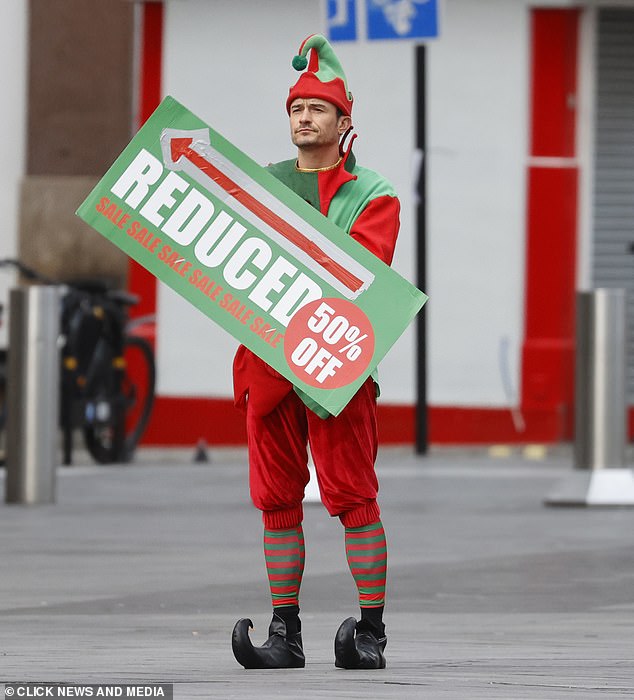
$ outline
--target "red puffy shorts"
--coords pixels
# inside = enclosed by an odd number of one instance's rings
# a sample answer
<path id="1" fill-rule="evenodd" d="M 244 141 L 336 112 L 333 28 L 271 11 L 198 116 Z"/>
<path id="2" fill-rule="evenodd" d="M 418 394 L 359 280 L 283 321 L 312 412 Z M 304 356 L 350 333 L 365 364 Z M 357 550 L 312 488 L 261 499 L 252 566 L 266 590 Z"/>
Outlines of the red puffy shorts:
<path id="1" fill-rule="evenodd" d="M 309 480 L 307 443 L 309 443 L 316 470 L 322 500 L 330 515 L 339 516 L 345 527 L 362 527 L 377 521 L 381 515 L 377 503 L 378 483 L 374 468 L 378 445 L 375 385 L 370 377 L 338 416 L 323 420 L 306 407 L 293 390 L 269 413 L 261 417 L 247 405 L 247 426 L 250 472 L 250 490 L 254 505 L 262 511 L 265 528 L 282 529 L 295 527 L 302 522 L 304 489 Z"/>

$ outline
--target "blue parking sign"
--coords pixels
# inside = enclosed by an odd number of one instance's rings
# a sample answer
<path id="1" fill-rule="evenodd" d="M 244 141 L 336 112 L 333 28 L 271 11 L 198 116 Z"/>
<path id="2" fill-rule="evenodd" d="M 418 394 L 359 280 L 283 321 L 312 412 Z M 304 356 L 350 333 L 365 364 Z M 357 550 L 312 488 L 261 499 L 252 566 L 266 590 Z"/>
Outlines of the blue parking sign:
<path id="1" fill-rule="evenodd" d="M 437 10 L 437 0 L 366 0 L 368 39 L 411 39 L 436 37 L 438 33 Z"/>
<path id="2" fill-rule="evenodd" d="M 332 41 L 353 41 L 357 39 L 356 10 L 356 0 L 328 0 L 327 5 L 327 17 L 328 39 Z"/>

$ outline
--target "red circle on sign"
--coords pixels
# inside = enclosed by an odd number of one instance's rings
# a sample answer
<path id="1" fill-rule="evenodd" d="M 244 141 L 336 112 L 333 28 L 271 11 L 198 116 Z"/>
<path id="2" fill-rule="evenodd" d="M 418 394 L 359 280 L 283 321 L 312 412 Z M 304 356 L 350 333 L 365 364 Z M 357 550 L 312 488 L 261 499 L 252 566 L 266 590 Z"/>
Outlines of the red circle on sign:
<path id="1" fill-rule="evenodd" d="M 338 389 L 355 381 L 367 368 L 373 356 L 375 343 L 373 328 L 366 314 L 354 304 L 344 299 L 330 298 L 311 302 L 302 307 L 292 318 L 286 330 L 284 341 L 284 352 L 289 367 L 301 381 L 311 386 L 326 389 Z"/>

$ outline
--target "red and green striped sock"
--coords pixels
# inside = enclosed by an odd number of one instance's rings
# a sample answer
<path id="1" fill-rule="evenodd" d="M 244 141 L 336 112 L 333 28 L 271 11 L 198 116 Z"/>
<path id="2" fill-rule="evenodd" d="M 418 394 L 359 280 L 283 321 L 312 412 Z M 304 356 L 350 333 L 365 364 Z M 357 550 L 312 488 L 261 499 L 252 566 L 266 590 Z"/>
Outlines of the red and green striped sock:
<path id="1" fill-rule="evenodd" d="M 387 546 L 384 529 L 380 520 L 364 527 L 345 528 L 345 541 L 347 561 L 359 592 L 359 603 L 361 608 L 379 608 L 384 605 L 387 567 Z"/>
<path id="2" fill-rule="evenodd" d="M 264 529 L 264 553 L 272 600 L 273 608 L 284 606 L 298 606 L 298 599 L 304 566 L 304 541 L 302 525 L 295 528 L 280 530 Z"/>
<path id="3" fill-rule="evenodd" d="M 303 529 L 301 523 L 297 528 L 298 539 L 300 555 L 299 578 L 299 585 L 301 585 L 304 570 L 305 560 L 305 546 Z"/>

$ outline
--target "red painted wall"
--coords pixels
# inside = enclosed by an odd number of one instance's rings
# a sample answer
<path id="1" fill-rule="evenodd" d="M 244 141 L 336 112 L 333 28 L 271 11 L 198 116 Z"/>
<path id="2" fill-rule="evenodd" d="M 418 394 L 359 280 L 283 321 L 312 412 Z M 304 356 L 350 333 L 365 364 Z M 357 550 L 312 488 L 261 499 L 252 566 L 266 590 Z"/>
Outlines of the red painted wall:
<path id="1" fill-rule="evenodd" d="M 531 123 L 529 160 L 527 183 L 525 329 L 522 353 L 521 406 L 529 433 L 541 425 L 541 433 L 534 436 L 541 440 L 555 441 L 572 437 L 574 388 L 574 335 L 577 241 L 577 209 L 578 169 L 575 160 L 577 68 L 578 39 L 580 11 L 576 9 L 533 9 L 531 19 L 532 45 L 531 68 Z"/>
<path id="2" fill-rule="evenodd" d="M 139 105 L 138 128 L 143 124 L 159 104 L 162 98 L 162 63 L 164 8 L 162 2 L 146 2 L 141 4 L 141 19 L 139 92 L 138 99 Z M 140 297 L 140 303 L 133 308 L 131 315 L 135 317 L 156 314 L 156 278 L 135 261 L 130 259 L 128 275 L 128 286 L 130 291 Z"/>

